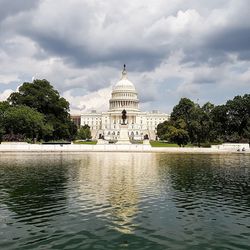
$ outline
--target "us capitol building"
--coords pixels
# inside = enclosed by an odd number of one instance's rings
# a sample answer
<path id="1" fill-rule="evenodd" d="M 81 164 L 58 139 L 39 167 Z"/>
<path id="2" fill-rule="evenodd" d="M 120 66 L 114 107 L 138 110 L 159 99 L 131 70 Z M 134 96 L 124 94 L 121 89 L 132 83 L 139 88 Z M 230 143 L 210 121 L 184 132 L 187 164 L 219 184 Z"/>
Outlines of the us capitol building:
<path id="1" fill-rule="evenodd" d="M 124 121 L 122 118 L 122 111 L 126 110 L 126 118 L 125 123 L 127 126 L 128 136 L 130 140 L 156 139 L 156 129 L 158 124 L 164 121 L 169 119 L 169 115 L 155 110 L 151 112 L 144 112 L 140 111 L 139 106 L 139 101 L 137 92 L 133 83 L 129 81 L 127 75 L 126 66 L 124 66 L 121 79 L 114 85 L 109 102 L 109 110 L 105 112 L 98 113 L 94 110 L 89 113 L 81 114 L 80 119 L 80 126 L 88 125 L 90 127 L 91 133 L 93 139 L 119 140 L 120 133 L 121 129 L 121 125 Z"/>

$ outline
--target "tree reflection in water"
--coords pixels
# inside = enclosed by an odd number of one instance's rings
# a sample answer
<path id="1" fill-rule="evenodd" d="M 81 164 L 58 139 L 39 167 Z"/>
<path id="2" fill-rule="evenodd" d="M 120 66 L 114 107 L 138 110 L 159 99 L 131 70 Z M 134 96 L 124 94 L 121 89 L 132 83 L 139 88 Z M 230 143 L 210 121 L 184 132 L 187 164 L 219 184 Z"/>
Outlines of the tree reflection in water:
<path id="1" fill-rule="evenodd" d="M 12 157 L 1 157 L 0 174 L 2 180 L 0 184 L 1 196 L 1 202 L 8 206 L 9 209 L 16 214 L 16 218 L 26 217 L 26 223 L 33 223 L 33 219 L 42 214 L 42 212 L 40 211 L 52 209 L 57 206 L 60 207 L 61 213 L 66 204 L 66 195 L 65 190 L 67 186 L 67 175 L 68 163 L 62 161 L 62 159 L 59 155 L 52 157 L 43 156 L 43 157 L 34 155 L 30 156 L 16 156 L 12 155 Z M 49 221 L 50 216 L 46 215 L 47 221 Z"/>

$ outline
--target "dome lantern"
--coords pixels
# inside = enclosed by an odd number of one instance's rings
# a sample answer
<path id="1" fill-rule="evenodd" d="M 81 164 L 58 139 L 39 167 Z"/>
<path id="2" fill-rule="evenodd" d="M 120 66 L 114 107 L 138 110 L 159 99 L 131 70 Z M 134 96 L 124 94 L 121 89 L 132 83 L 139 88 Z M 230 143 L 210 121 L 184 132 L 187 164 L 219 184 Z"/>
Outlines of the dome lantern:
<path id="1" fill-rule="evenodd" d="M 127 76 L 126 66 L 124 63 L 124 67 L 122 73 L 122 78 L 120 79 L 124 79 L 122 80 L 127 79 Z"/>

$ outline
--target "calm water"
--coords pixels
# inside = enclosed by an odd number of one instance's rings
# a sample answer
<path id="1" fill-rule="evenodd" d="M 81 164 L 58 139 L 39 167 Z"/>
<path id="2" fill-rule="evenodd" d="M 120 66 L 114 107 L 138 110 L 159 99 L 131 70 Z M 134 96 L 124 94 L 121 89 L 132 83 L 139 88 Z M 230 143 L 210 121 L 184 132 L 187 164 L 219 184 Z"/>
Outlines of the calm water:
<path id="1" fill-rule="evenodd" d="M 201 155 L 106 153 L 91 153 L 79 155 L 63 156 L 59 155 L 27 156 L 0 155 L 0 249 L 134 249 L 224 249 L 250 249 L 250 155 Z"/>

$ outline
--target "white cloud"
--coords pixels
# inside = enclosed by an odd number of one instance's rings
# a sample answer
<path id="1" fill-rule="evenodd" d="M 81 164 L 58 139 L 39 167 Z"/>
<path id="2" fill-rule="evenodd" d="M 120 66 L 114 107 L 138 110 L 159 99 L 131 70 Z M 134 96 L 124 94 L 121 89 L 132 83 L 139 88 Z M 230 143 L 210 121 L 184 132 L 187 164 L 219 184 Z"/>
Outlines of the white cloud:
<path id="1" fill-rule="evenodd" d="M 0 84 L 6 84 L 6 85 L 10 83 L 11 82 L 19 81 L 20 80 L 17 75 L 4 74 L 0 74 Z"/>
<path id="2" fill-rule="evenodd" d="M 150 37 L 155 37 L 159 40 L 159 36 L 163 36 L 164 40 L 169 40 L 165 38 L 168 36 L 170 37 L 178 34 L 190 32 L 194 32 L 199 31 L 200 26 L 202 26 L 203 20 L 199 13 L 195 10 L 191 9 L 189 9 L 185 11 L 179 10 L 176 16 L 173 16 L 163 17 L 152 24 L 152 26 L 147 29 L 146 35 Z"/>
<path id="3" fill-rule="evenodd" d="M 91 93 L 87 95 L 80 96 L 76 95 L 73 96 L 70 90 L 63 93 L 64 98 L 66 98 L 70 103 L 74 103 L 71 108 L 71 113 L 79 113 L 79 111 L 83 112 L 87 112 L 92 110 L 96 110 L 101 111 L 108 110 L 108 100 L 110 99 L 112 90 L 111 87 L 102 89 L 99 90 Z"/>
<path id="4" fill-rule="evenodd" d="M 140 107 L 150 109 L 159 108 L 163 110 L 176 104 L 180 96 L 185 95 L 196 98 L 218 102 L 237 94 L 249 92 L 249 78 L 250 58 L 240 59 L 242 55 L 250 54 L 250 46 L 245 41 L 250 30 L 249 0 L 206 0 L 202 1 L 192 0 L 161 0 L 129 1 L 125 5 L 115 0 L 105 1 L 71 0 L 47 0 L 34 3 L 30 1 L 24 5 L 16 5 L 11 1 L 4 1 L 4 8 L 9 11 L 0 22 L 1 33 L 0 38 L 0 90 L 2 94 L 14 89 L 24 81 L 31 81 L 34 76 L 47 79 L 68 99 L 74 112 L 82 110 L 99 109 L 106 110 L 111 87 L 120 77 L 121 68 L 124 63 L 128 64 L 129 77 L 137 87 L 142 102 Z M 230 36 L 232 30 L 241 32 L 236 36 Z M 227 32 L 227 39 L 222 35 Z"/>
<path id="5" fill-rule="evenodd" d="M 7 99 L 13 91 L 12 89 L 7 89 L 2 92 L 0 92 L 0 101 L 6 101 Z"/>

